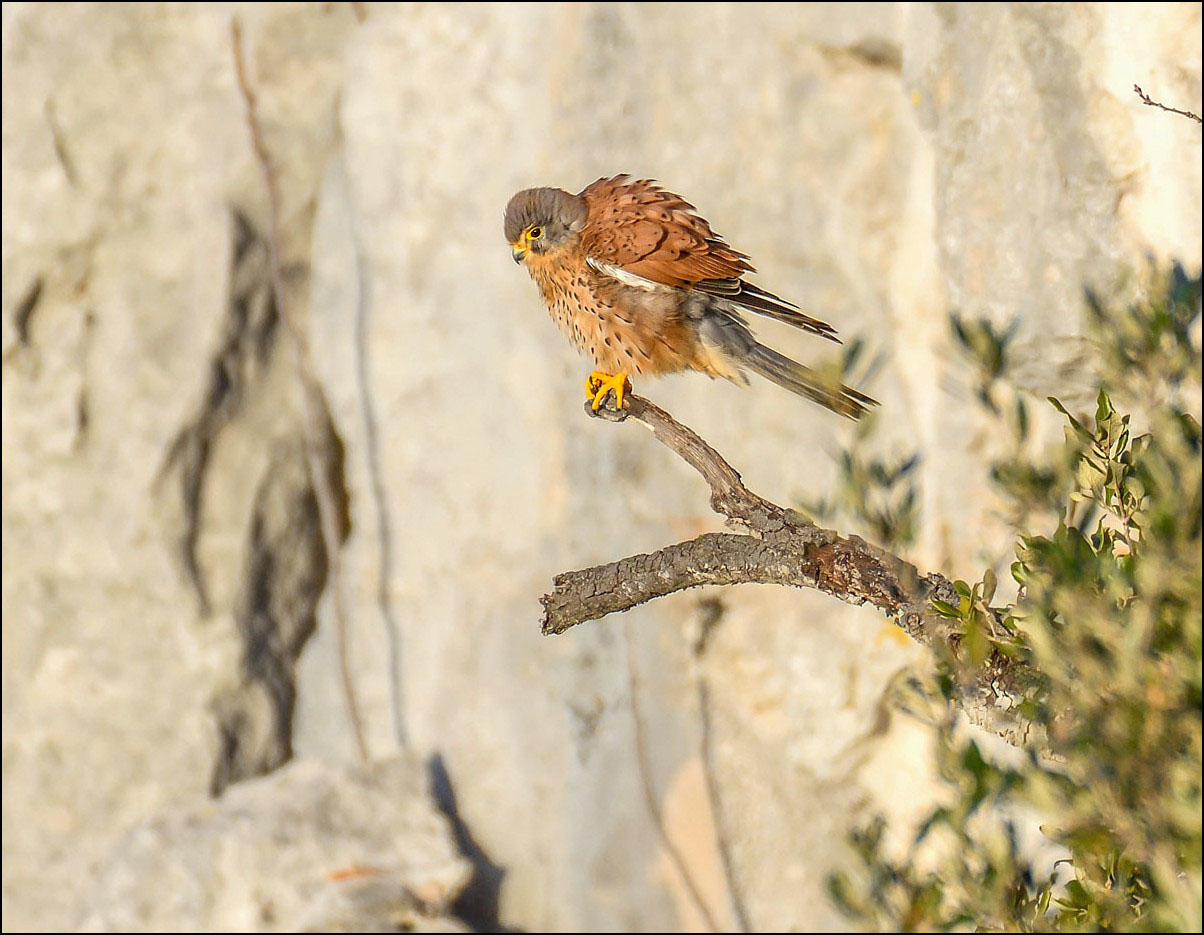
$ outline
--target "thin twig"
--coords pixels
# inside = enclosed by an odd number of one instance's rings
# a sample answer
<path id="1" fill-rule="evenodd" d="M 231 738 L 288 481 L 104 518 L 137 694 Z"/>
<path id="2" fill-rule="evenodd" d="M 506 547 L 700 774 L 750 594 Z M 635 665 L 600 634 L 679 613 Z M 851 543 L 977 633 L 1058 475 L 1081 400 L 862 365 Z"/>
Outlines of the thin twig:
<path id="1" fill-rule="evenodd" d="M 286 293 L 279 247 L 280 199 L 277 175 L 264 142 L 258 116 L 256 96 L 248 80 L 243 52 L 241 20 L 235 16 L 230 23 L 237 82 L 246 107 L 246 119 L 254 152 L 262 171 L 268 196 L 269 219 L 268 240 L 272 286 L 278 311 L 291 337 L 301 392 L 306 457 L 319 515 L 321 532 L 327 557 L 328 575 L 337 627 L 340 668 L 349 716 L 358 753 L 362 761 L 368 761 L 368 751 L 350 669 L 347 644 L 347 622 L 341 587 L 341 542 L 336 495 L 327 472 L 323 467 L 319 440 L 327 429 L 318 424 L 318 412 L 327 412 L 319 383 L 314 375 L 306 336 L 293 315 Z"/>
<path id="2" fill-rule="evenodd" d="M 694 670 L 699 711 L 701 744 L 700 756 L 715 829 L 716 840 L 733 914 L 740 932 L 752 932 L 753 928 L 740 888 L 731 851 L 715 762 L 714 739 L 714 728 L 711 717 L 710 691 L 705 668 L 705 657 L 711 631 L 718 622 L 723 610 L 719 600 L 705 600 L 701 608 L 700 635 L 694 647 Z"/>
<path id="3" fill-rule="evenodd" d="M 1199 123 L 1203 122 L 1201 117 L 1191 112 L 1170 107 L 1152 99 L 1147 95 L 1143 91 L 1139 85 L 1134 84 L 1133 88 L 1135 92 L 1146 105 L 1153 106 L 1168 112 L 1178 114 L 1189 118 Z"/>
<path id="4" fill-rule="evenodd" d="M 544 609 L 542 629 L 545 634 L 560 634 L 574 626 L 693 586 L 768 583 L 820 590 L 850 604 L 875 606 L 922 645 L 957 655 L 961 635 L 931 607 L 933 598 L 957 606 L 960 600 L 951 582 L 940 574 L 923 574 L 904 560 L 857 537 L 821 528 L 800 514 L 759 497 L 744 486 L 738 473 L 693 431 L 644 398 L 630 394 L 622 412 L 606 406 L 594 414 L 611 421 L 631 421 L 649 428 L 655 437 L 694 467 L 710 485 L 712 508 L 751 534 L 711 533 L 646 554 L 635 555 L 607 564 L 555 576 L 552 591 L 541 599 Z M 1033 676 L 1023 664 L 996 652 L 976 671 L 973 683 L 959 686 L 959 702 L 972 721 L 1017 745 L 1029 740 L 1032 725 L 1014 713 Z"/>
<path id="5" fill-rule="evenodd" d="M 658 800 L 651 778 L 651 769 L 642 712 L 639 701 L 639 679 L 634 656 L 634 642 L 629 626 L 624 628 L 628 683 L 638 770 L 646 807 L 652 819 L 665 850 L 683 882 L 691 900 L 712 932 L 720 932 L 718 924 L 706 903 L 687 865 L 683 855 L 669 834 L 660 811 Z"/>

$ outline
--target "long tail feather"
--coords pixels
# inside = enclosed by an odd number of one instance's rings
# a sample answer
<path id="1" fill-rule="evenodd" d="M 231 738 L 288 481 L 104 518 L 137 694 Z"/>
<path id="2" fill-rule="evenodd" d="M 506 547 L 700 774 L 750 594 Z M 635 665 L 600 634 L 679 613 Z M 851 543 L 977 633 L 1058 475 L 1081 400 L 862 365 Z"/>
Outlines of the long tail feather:
<path id="1" fill-rule="evenodd" d="M 853 420 L 859 420 L 871 406 L 879 405 L 876 400 L 847 386 L 821 380 L 814 371 L 756 342 L 742 356 L 741 363 L 773 382 L 828 409 Z"/>

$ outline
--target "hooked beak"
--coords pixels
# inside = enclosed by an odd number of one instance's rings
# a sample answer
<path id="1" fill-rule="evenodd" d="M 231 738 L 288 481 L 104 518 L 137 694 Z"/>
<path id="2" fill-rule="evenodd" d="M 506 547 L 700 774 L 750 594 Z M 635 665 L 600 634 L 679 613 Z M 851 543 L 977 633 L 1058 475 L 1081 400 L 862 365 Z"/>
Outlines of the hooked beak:
<path id="1" fill-rule="evenodd" d="M 519 243 L 512 244 L 512 253 L 515 264 L 521 264 L 527 253 L 527 249 Z"/>

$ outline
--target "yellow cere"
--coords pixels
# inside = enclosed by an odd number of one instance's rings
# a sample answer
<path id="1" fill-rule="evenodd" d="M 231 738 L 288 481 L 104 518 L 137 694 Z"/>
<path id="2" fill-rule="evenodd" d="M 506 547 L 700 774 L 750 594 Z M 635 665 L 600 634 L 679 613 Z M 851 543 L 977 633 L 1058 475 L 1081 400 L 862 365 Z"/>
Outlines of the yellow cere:
<path id="1" fill-rule="evenodd" d="M 542 237 L 543 231 L 541 227 L 537 226 L 525 228 L 517 240 L 511 244 L 514 255 L 515 262 L 521 262 L 529 250 L 531 240 L 536 240 Z"/>

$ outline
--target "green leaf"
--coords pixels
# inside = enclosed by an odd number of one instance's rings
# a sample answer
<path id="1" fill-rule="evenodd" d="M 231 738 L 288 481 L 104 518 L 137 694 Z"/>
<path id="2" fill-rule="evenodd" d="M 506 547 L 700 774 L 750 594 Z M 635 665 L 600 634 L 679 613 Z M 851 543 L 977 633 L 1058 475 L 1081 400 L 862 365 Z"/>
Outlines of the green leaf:
<path id="1" fill-rule="evenodd" d="M 982 602 L 989 607 L 996 591 L 997 583 L 997 579 L 996 574 L 993 569 L 989 568 L 985 572 L 982 584 Z"/>
<path id="2" fill-rule="evenodd" d="M 1046 398 L 1054 407 L 1066 417 L 1074 431 L 1081 438 L 1088 441 L 1093 438 L 1093 434 L 1082 425 L 1063 405 L 1059 400 L 1051 396 Z"/>
<path id="3" fill-rule="evenodd" d="M 934 598 L 930 600 L 930 604 L 933 610 L 940 616 L 951 619 L 960 619 L 962 615 L 958 609 L 943 601 Z"/>

